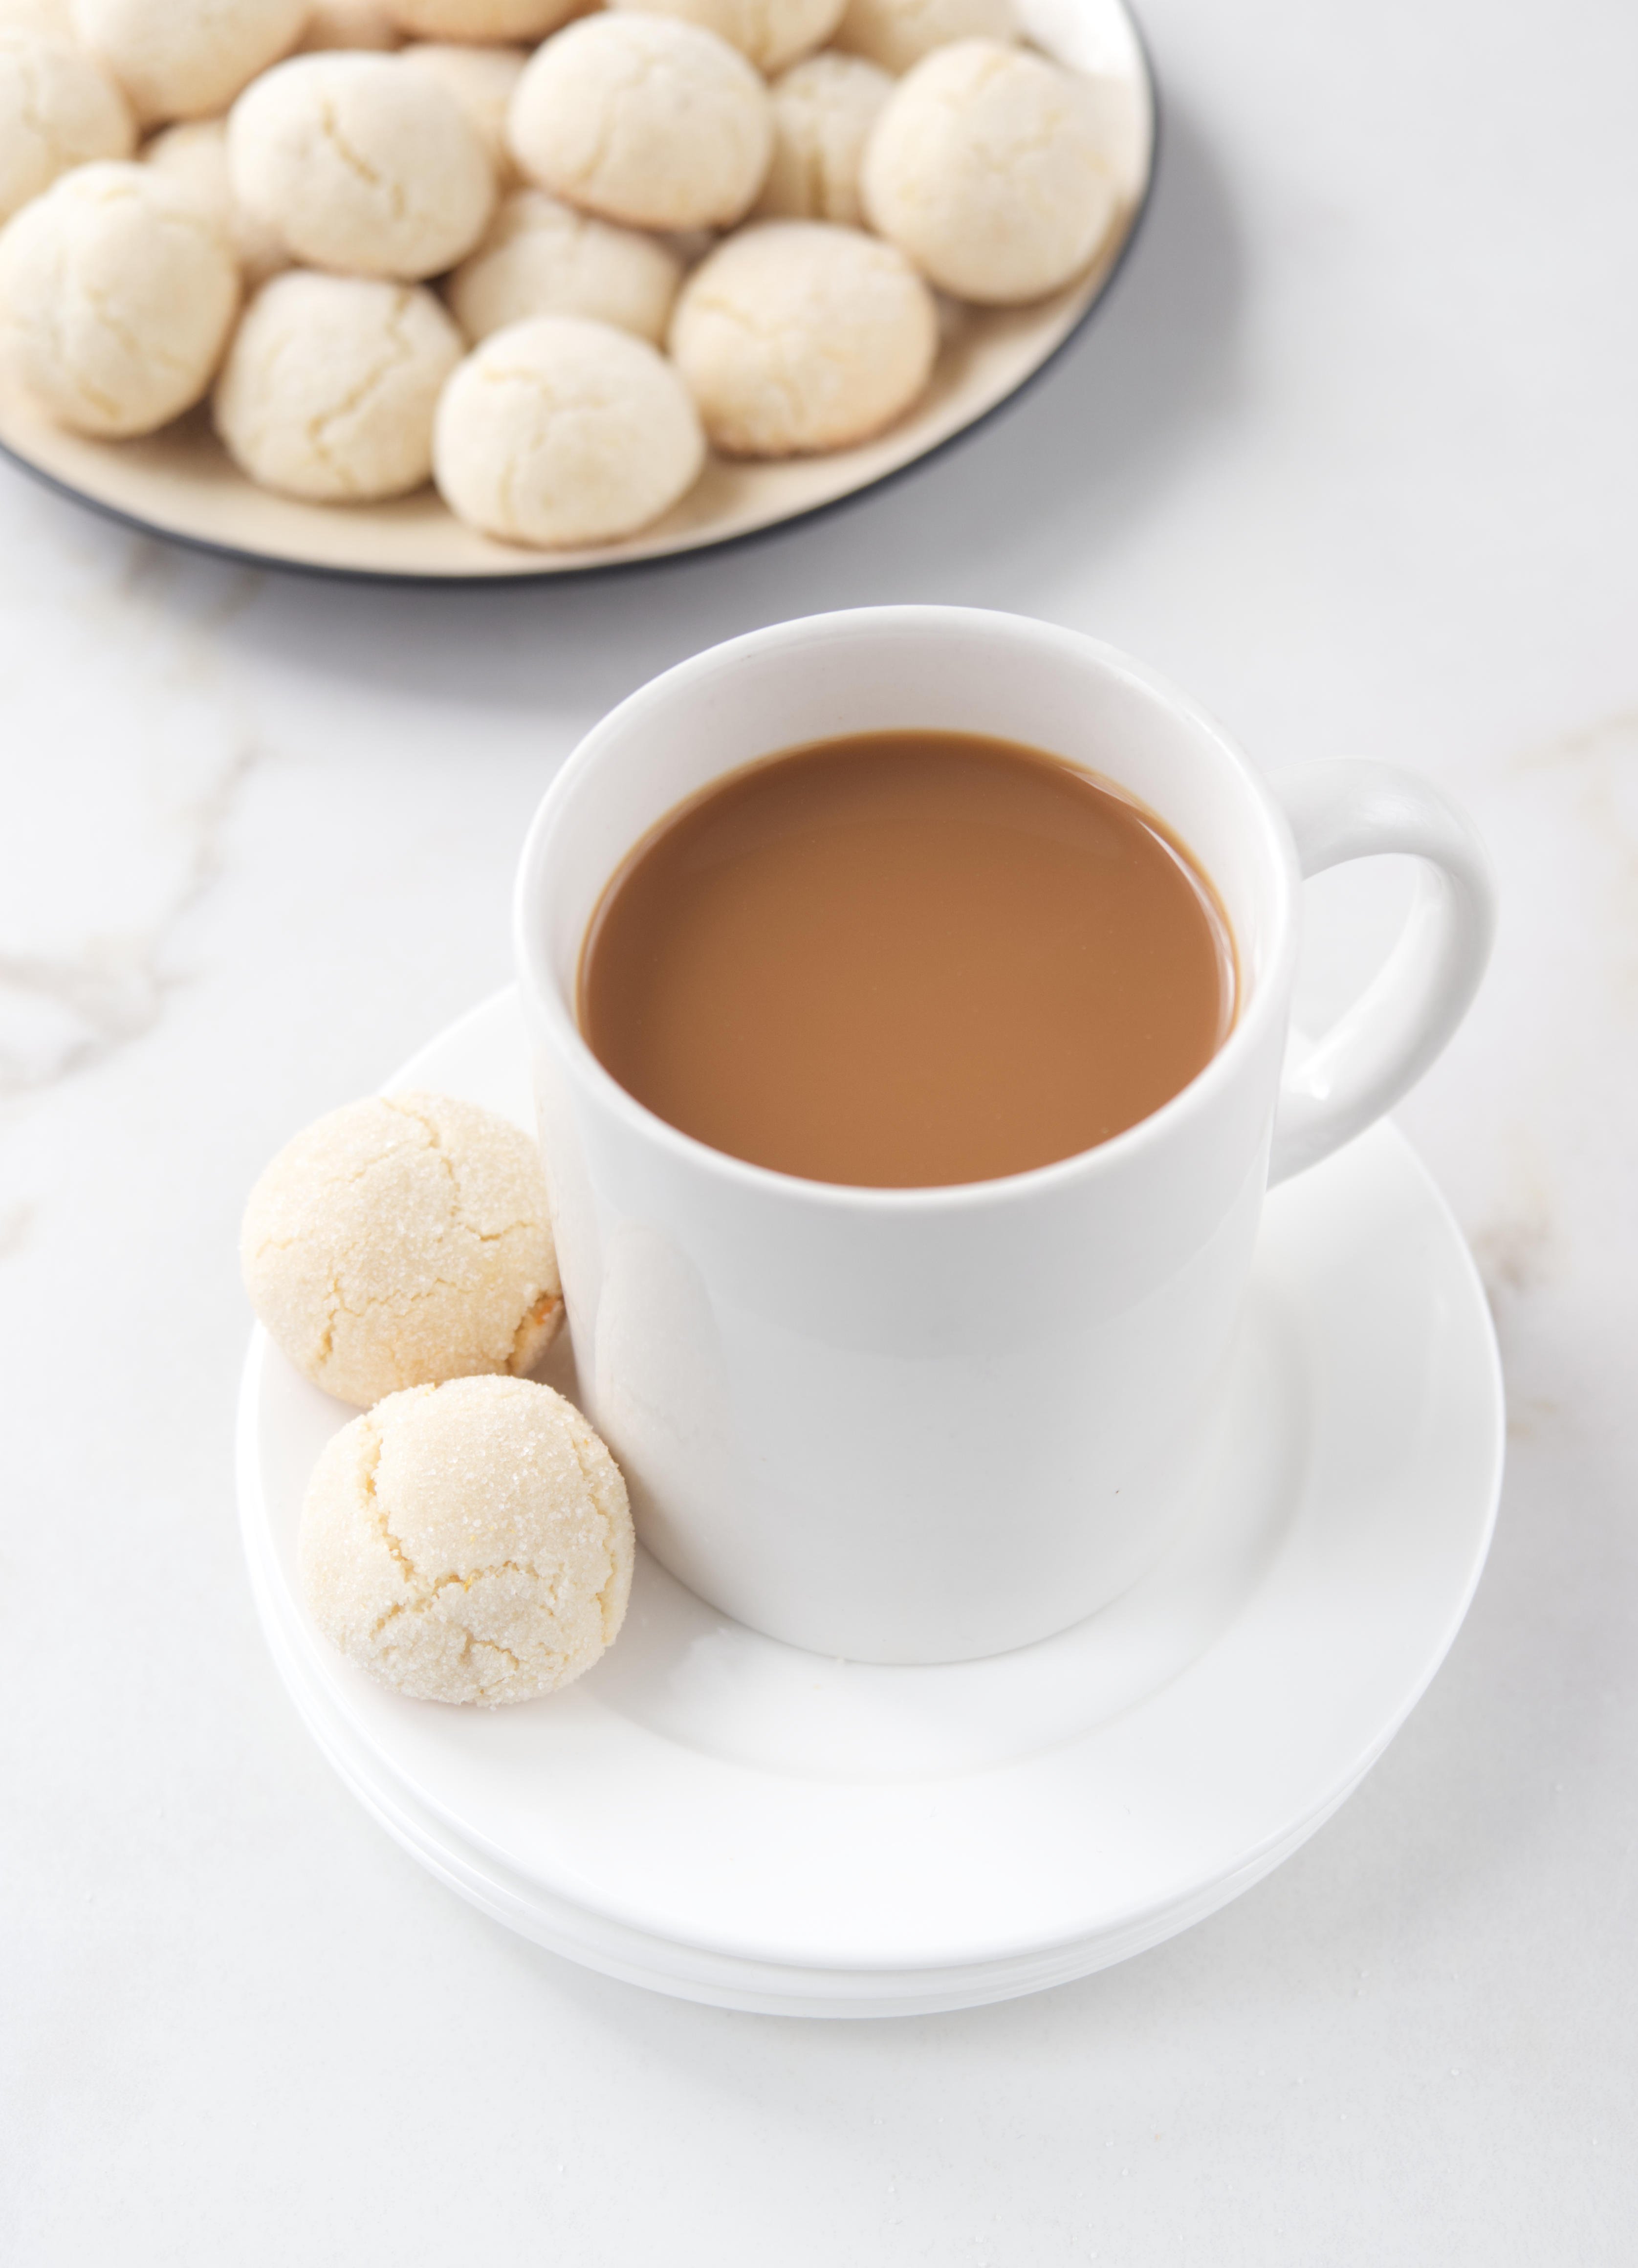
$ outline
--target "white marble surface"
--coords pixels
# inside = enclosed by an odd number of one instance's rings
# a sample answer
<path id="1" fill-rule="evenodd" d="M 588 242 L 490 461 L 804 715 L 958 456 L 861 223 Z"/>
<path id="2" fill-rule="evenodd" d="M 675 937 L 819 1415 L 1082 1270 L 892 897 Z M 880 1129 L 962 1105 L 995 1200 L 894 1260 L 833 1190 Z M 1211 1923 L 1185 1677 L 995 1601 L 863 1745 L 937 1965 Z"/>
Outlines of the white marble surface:
<path id="1" fill-rule="evenodd" d="M 1634 641 L 1638 401 L 1638 13 L 1615 0 L 1389 0 L 1373 10 L 1153 0 L 1142 11 L 1167 102 L 1161 179 L 1147 232 L 1106 310 L 1023 408 L 946 460 L 845 516 L 716 561 L 566 590 L 419 596 L 257 578 L 135 541 L 8 475 L 0 477 L 0 668 L 6 823 L 0 839 L 0 1312 L 7 1409 L 0 1535 L 1 2251 L 27 2267 L 505 2258 L 797 2268 L 1141 2264 L 1627 2263 L 1633 2256 L 1638 2014 L 1638 1597 L 1632 1424 L 1638 1223 L 1638 647 Z M 307 1116 L 363 1089 L 506 971 L 506 893 L 522 826 L 554 765 L 599 711 L 661 665 L 743 627 L 840 603 L 913 598 L 1000 605 L 1091 628 L 1163 665 L 1273 767 L 1350 751 L 1420 764 L 1471 802 L 1497 851 L 1508 898 L 1495 972 L 1472 1022 L 1404 1115 L 1480 1253 L 1502 1332 L 1514 1411 L 1511 1464 L 1494 1558 L 1449 1667 L 1360 1795 L 1271 1881 L 1191 1935 L 1075 1988 L 970 2015 L 873 2026 L 750 2020 L 645 1996 L 541 1955 L 459 1904 L 382 1837 L 329 1776 L 278 1690 L 254 1623 L 234 1537 L 229 1436 L 246 1321 L 232 1256 L 238 1209 L 262 1160 Z M 1397 881 L 1357 876 L 1316 889 L 1311 1011 L 1345 991 L 1391 925 Z"/>

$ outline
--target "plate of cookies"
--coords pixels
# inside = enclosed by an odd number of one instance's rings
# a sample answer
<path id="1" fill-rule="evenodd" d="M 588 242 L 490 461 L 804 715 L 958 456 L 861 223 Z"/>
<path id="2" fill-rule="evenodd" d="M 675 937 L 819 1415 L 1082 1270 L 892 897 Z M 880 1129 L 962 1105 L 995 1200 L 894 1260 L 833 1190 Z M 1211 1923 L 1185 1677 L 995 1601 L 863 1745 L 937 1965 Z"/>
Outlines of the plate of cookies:
<path id="1" fill-rule="evenodd" d="M 1118 265 L 1148 192 L 1154 98 L 1140 41 L 1119 0 L 4 0 L 0 4 L 0 449 L 48 482 L 142 529 L 264 565 L 402 581 L 528 578 L 682 555 L 775 527 L 852 496 L 930 454 L 1020 391 L 1088 314 Z"/>

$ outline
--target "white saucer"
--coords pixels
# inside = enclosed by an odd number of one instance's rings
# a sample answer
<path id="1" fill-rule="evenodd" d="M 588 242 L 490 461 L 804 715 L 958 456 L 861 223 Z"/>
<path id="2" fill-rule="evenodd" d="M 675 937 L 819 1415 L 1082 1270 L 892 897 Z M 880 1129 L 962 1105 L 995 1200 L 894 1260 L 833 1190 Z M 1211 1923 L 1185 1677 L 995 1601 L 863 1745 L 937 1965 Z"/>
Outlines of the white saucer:
<path id="1" fill-rule="evenodd" d="M 924 2013 L 1002 1999 L 1085 1974 L 1163 1940 L 1247 1889 L 1309 1837 L 1355 1786 L 1420 1698 L 1458 1630 L 1487 1555 L 1501 1478 L 1504 1411 L 1494 1333 L 1473 1264 L 1438 1191 L 1400 1136 L 1383 1126 L 1270 1198 L 1242 1345 L 1186 1528 L 1162 1566 L 1118 1605 L 1063 1636 L 1005 1657 L 941 1669 L 837 1663 L 764 1639 L 707 1608 L 644 1557 L 623 1637 L 600 1668 L 559 1697 L 490 1714 L 410 1702 L 373 1684 L 313 1632 L 293 1582 L 293 1544 L 305 1482 L 321 1445 L 351 1413 L 302 1381 L 257 1331 L 241 1389 L 239 1477 L 247 1555 L 273 1654 L 310 1731 L 354 1793 L 404 1845 L 473 1903 L 535 1940 L 607 1973 L 714 2005 L 798 2014 Z M 528 1071 L 514 996 L 503 993 L 455 1024 L 392 1081 L 455 1092 L 530 1123 Z M 572 1394 L 566 1351 L 545 1374 Z"/>

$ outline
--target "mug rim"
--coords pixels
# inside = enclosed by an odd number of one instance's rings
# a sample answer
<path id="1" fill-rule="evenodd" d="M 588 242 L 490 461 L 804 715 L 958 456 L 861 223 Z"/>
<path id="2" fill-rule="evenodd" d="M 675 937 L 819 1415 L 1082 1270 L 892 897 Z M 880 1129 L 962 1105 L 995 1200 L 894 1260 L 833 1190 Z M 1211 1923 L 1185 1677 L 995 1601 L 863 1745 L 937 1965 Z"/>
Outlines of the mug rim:
<path id="1" fill-rule="evenodd" d="M 547 1019 L 556 1042 L 604 1108 L 686 1166 L 744 1189 L 795 1202 L 871 1212 L 963 1211 L 1024 1202 L 1067 1184 L 1119 1173 L 1132 1159 L 1210 1109 L 1278 1014 L 1296 948 L 1295 911 L 1302 878 L 1294 837 L 1277 798 L 1236 741 L 1202 708 L 1155 669 L 1092 635 L 1002 610 L 931 605 L 896 605 L 837 610 L 770 625 L 719 643 L 670 666 L 629 694 L 582 736 L 547 788 L 530 822 L 517 868 L 513 906 L 514 959 L 525 997 Z M 540 909 L 552 836 L 561 808 L 597 767 L 605 744 L 643 707 L 660 708 L 748 657 L 868 630 L 882 633 L 939 630 L 973 636 L 980 627 L 1073 657 L 1135 685 L 1228 760 L 1265 826 L 1276 886 L 1275 943 L 1267 970 L 1225 1041 L 1186 1086 L 1134 1124 L 1087 1150 L 1013 1174 L 966 1182 L 887 1187 L 823 1182 L 736 1158 L 670 1124 L 626 1091 L 595 1056 L 581 1033 L 547 954 Z M 744 768 L 742 759 L 725 763 L 705 787 Z"/>

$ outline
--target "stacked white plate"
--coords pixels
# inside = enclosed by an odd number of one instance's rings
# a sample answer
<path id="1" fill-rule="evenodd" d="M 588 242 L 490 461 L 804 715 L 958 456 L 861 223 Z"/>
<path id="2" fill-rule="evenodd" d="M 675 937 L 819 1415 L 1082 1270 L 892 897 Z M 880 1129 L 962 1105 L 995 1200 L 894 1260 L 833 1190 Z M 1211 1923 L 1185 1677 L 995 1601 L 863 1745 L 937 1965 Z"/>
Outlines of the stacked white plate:
<path id="1" fill-rule="evenodd" d="M 1402 1138 L 1385 1125 L 1270 1197 L 1243 1336 L 1178 1544 L 1135 1592 L 1081 1627 L 1014 1654 L 948 1668 L 889 1668 L 829 1660 L 764 1639 L 707 1607 L 643 1557 L 623 1636 L 600 1668 L 560 1696 L 491 1713 L 412 1702 L 378 1686 L 332 1652 L 308 1622 L 294 1578 L 294 1541 L 306 1477 L 323 1441 L 353 1413 L 305 1382 L 257 1332 L 241 1391 L 240 1464 L 245 1543 L 267 1638 L 300 1714 L 343 1780 L 390 1832 L 452 1888 L 525 1936 L 601 1971 L 688 1998 L 747 2010 L 852 2017 L 950 2009 L 1031 1992 L 1108 1965 L 1185 1928 L 1257 1881 L 1319 1827 L 1376 1760 L 1432 1678 L 1461 1624 L 1487 1551 L 1501 1477 L 1504 1413 L 1494 1335 L 1475 1269 L 1441 1197 Z M 522 1027 L 507 992 L 442 1035 L 394 1081 L 458 1094 L 530 1123 Z M 566 1348 L 550 1381 L 573 1394 Z"/>

